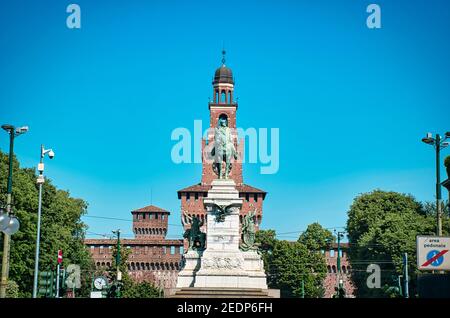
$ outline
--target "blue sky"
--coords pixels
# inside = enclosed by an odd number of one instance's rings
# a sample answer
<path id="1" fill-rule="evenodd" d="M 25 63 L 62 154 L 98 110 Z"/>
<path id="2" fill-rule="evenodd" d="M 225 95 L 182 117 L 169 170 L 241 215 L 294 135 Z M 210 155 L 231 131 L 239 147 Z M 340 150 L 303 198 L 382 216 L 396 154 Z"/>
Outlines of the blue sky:
<path id="1" fill-rule="evenodd" d="M 368 1 L 184 1 L 75 1 L 81 8 L 81 30 L 70 30 L 65 25 L 67 1 L 2 1 L 0 5 L 0 118 L 2 123 L 30 126 L 30 132 L 16 140 L 15 152 L 24 167 L 36 166 L 40 144 L 53 148 L 57 156 L 52 161 L 46 160 L 46 175 L 59 187 L 89 202 L 88 215 L 130 219 L 130 210 L 150 204 L 152 191 L 152 203 L 171 211 L 169 237 L 181 235 L 177 190 L 200 181 L 200 164 L 174 164 L 171 160 L 171 131 L 179 126 L 193 129 L 194 120 L 208 121 L 208 99 L 211 95 L 211 79 L 220 62 L 223 41 L 227 50 L 227 65 L 233 69 L 239 101 L 238 127 L 280 128 L 280 170 L 274 175 L 260 175 L 260 164 L 245 164 L 244 182 L 267 191 L 262 228 L 274 228 L 280 233 L 304 230 L 308 224 L 317 221 L 326 227 L 345 226 L 347 209 L 356 195 L 378 188 L 410 193 L 420 200 L 434 200 L 434 154 L 432 148 L 419 141 L 427 131 L 442 133 L 449 130 L 450 106 L 450 3 L 444 1 L 376 1 L 382 9 L 382 28 L 375 30 L 366 27 Z M 108 233 L 116 227 L 131 235 L 131 221 L 84 218 L 93 233 Z M 2 134 L 0 149 L 7 152 L 7 135 Z M 279 237 L 295 239 L 298 233 Z"/>

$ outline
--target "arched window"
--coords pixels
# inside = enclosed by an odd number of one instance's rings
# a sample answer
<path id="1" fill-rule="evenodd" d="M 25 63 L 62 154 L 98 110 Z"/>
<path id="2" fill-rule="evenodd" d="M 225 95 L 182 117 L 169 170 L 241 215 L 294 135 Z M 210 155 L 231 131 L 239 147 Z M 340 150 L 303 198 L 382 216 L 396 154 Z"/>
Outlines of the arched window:
<path id="1" fill-rule="evenodd" d="M 331 273 L 331 267 L 329 264 L 327 267 L 327 272 L 330 273 Z"/>
<path id="2" fill-rule="evenodd" d="M 150 263 L 150 266 L 152 271 L 155 270 L 155 264 L 154 263 Z"/>
<path id="3" fill-rule="evenodd" d="M 336 273 L 336 267 L 334 264 L 332 267 L 332 272 L 335 273 Z"/>
<path id="4" fill-rule="evenodd" d="M 225 90 L 222 90 L 221 95 L 221 103 L 226 103 L 226 94 Z"/>
<path id="5" fill-rule="evenodd" d="M 346 273 L 346 267 L 344 266 L 342 266 L 342 272 L 345 273 Z"/>

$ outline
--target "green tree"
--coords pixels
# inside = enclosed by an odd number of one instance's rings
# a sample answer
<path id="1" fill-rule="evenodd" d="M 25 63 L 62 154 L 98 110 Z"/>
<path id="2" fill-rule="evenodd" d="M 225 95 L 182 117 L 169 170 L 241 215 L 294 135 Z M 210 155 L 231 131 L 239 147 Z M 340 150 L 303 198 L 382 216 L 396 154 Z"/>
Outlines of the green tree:
<path id="1" fill-rule="evenodd" d="M 162 295 L 162 291 L 149 282 L 134 282 L 128 273 L 127 261 L 130 254 L 131 250 L 121 246 L 120 253 L 120 259 L 119 268 L 122 274 L 122 278 L 121 295 L 122 298 L 157 298 Z M 116 260 L 117 252 L 117 245 L 114 245 L 112 252 L 113 261 L 111 267 L 107 273 L 107 276 L 111 282 L 115 282 L 117 275 L 117 265 Z"/>
<path id="2" fill-rule="evenodd" d="M 18 298 L 19 296 L 19 288 L 18 284 L 14 281 L 12 280 L 8 280 L 8 284 L 6 290 L 6 297 L 9 298 Z"/>
<path id="3" fill-rule="evenodd" d="M 448 178 L 450 178 L 450 155 L 446 157 L 444 161 L 444 165 L 446 168 L 446 170 Z"/>
<path id="4" fill-rule="evenodd" d="M 59 249 L 63 250 L 64 259 L 63 266 L 73 263 L 80 265 L 83 274 L 82 281 L 85 275 L 90 276 L 87 272 L 93 269 L 93 263 L 88 250 L 84 244 L 84 238 L 86 226 L 80 219 L 86 212 L 87 204 L 84 200 L 71 197 L 68 191 L 60 190 L 55 187 L 50 179 L 46 179 L 43 189 L 42 216 L 41 221 L 40 271 L 56 269 L 57 252 Z M 34 169 L 20 167 L 18 161 L 14 157 L 13 166 L 13 211 L 20 221 L 20 230 L 11 237 L 10 262 L 9 278 L 17 283 L 20 297 L 31 297 L 33 284 L 35 246 L 37 229 L 38 191 L 36 180 L 37 175 Z M 0 151 L 0 202 L 6 202 L 6 191 L 8 168 L 8 155 Z M 83 289 L 77 293 L 81 296 L 86 296 L 90 288 L 83 285 Z M 3 245 L 3 235 L 1 235 L 0 244 Z M 89 284 L 91 279 L 86 279 Z"/>
<path id="5" fill-rule="evenodd" d="M 256 232 L 256 236 L 255 241 L 258 246 L 259 253 L 261 254 L 264 265 L 265 271 L 268 276 L 268 281 L 269 287 L 272 283 L 272 277 L 270 274 L 269 265 L 271 262 L 271 257 L 275 244 L 277 240 L 275 230 L 260 230 Z"/>
<path id="6" fill-rule="evenodd" d="M 305 236 L 298 242 L 281 241 L 276 239 L 276 232 L 273 230 L 259 230 L 256 234 L 256 241 L 259 246 L 259 252 L 262 256 L 266 273 L 268 278 L 268 287 L 280 289 L 282 297 L 301 297 L 302 293 L 301 287 L 303 280 L 305 291 L 305 297 L 322 297 L 324 292 L 323 281 L 326 275 L 326 264 L 324 256 L 317 250 L 310 249 L 302 242 L 303 238 L 308 242 L 312 242 L 316 236 L 319 240 L 324 236 L 332 239 L 332 235 L 329 237 L 330 233 L 323 229 L 319 224 L 309 226 Z"/>
<path id="7" fill-rule="evenodd" d="M 435 219 L 437 210 L 436 209 L 436 202 L 424 202 L 423 205 L 422 210 L 424 214 L 424 215 L 434 217 Z M 443 228 L 445 228 L 446 227 L 444 223 L 448 223 L 448 220 L 450 216 L 449 200 L 446 201 L 446 203 L 444 199 L 441 203 L 441 208 L 443 219 L 442 217 L 443 224 Z"/>
<path id="8" fill-rule="evenodd" d="M 162 296 L 161 290 L 153 285 L 152 283 L 144 281 L 144 282 L 137 283 L 133 283 L 132 288 L 128 288 L 122 297 L 127 298 L 159 298 L 161 294 Z"/>
<path id="9" fill-rule="evenodd" d="M 417 276 L 416 257 L 416 238 L 418 234 L 431 236 L 434 232 L 434 218 L 427 216 L 424 212 L 421 204 L 415 200 L 412 196 L 394 192 L 387 192 L 378 190 L 368 193 L 362 194 L 355 198 L 348 212 L 347 228 L 350 246 L 349 255 L 353 270 L 353 279 L 357 288 L 357 295 L 361 297 L 387 297 L 386 291 L 388 286 L 392 286 L 397 283 L 392 279 L 403 272 L 402 257 L 404 253 L 408 253 L 411 295 L 416 294 L 416 280 Z M 366 282 L 368 275 L 365 271 L 369 263 L 379 264 L 382 270 L 381 283 L 384 288 L 374 289 L 368 289 Z"/>
<path id="10" fill-rule="evenodd" d="M 315 298 L 324 296 L 323 281 L 326 275 L 326 265 L 325 260 L 322 254 L 317 252 L 308 250 L 304 244 L 297 242 L 277 241 L 273 249 L 270 266 L 270 272 L 273 276 L 273 287 L 280 289 L 281 297 L 301 297 L 302 292 L 301 287 L 303 280 L 305 292 L 305 297 Z"/>
<path id="11" fill-rule="evenodd" d="M 298 241 L 306 246 L 309 250 L 314 251 L 319 251 L 329 249 L 332 243 L 334 243 L 336 239 L 330 231 L 322 227 L 319 223 L 316 222 L 308 225 L 307 230 L 300 235 Z"/>

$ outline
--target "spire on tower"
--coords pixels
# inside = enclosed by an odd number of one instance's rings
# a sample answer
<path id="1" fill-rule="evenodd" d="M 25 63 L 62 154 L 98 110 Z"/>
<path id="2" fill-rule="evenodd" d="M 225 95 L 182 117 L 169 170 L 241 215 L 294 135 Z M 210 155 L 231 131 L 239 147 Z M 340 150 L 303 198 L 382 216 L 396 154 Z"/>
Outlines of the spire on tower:
<path id="1" fill-rule="evenodd" d="M 222 53 L 223 57 L 222 58 L 222 64 L 225 65 L 225 60 L 226 62 L 225 57 L 226 52 L 223 48 Z"/>

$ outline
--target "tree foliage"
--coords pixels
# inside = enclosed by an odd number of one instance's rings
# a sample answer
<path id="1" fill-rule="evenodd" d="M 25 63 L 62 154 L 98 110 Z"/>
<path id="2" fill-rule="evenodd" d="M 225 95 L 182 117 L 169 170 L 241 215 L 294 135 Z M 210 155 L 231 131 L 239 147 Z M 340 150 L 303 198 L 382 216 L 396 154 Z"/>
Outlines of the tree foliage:
<path id="1" fill-rule="evenodd" d="M 122 298 L 157 298 L 162 295 L 162 291 L 151 283 L 146 281 L 142 282 L 136 282 L 130 277 L 128 273 L 127 262 L 128 258 L 131 253 L 131 250 L 122 247 L 120 250 L 120 257 L 119 268 L 122 274 L 122 278 L 121 295 Z M 115 281 L 117 276 L 117 268 L 116 257 L 118 252 L 117 245 L 115 245 L 112 250 L 112 254 L 113 260 L 112 265 L 107 274 L 107 276 L 111 282 Z"/>
<path id="2" fill-rule="evenodd" d="M 306 246 L 309 250 L 313 251 L 317 251 L 329 249 L 336 239 L 332 233 L 328 230 L 323 228 L 319 223 L 316 222 L 308 225 L 307 230 L 300 235 L 298 241 Z"/>
<path id="3" fill-rule="evenodd" d="M 269 268 L 270 260 L 271 254 L 272 256 L 273 249 L 277 240 L 276 238 L 276 234 L 274 230 L 260 230 L 256 232 L 256 236 L 255 241 L 258 245 L 258 249 L 264 263 L 264 266 L 266 273 L 269 273 Z M 270 275 L 269 277 L 269 284 L 270 282 Z"/>
<path id="4" fill-rule="evenodd" d="M 349 255 L 353 270 L 353 276 L 357 289 L 358 297 L 387 297 L 386 291 L 388 286 L 392 286 L 397 284 L 396 280 L 403 270 L 402 258 L 404 253 L 408 253 L 408 264 L 410 276 L 410 295 L 414 296 L 416 292 L 417 267 L 416 262 L 416 235 L 434 235 L 435 219 L 426 214 L 421 203 L 416 201 L 412 196 L 394 192 L 388 192 L 377 190 L 372 192 L 363 194 L 355 198 L 348 212 L 347 228 L 350 246 Z M 379 264 L 381 268 L 381 283 L 384 288 L 368 289 L 366 282 L 367 276 L 366 269 L 369 263 Z"/>
<path id="5" fill-rule="evenodd" d="M 446 170 L 448 178 L 450 178 L 450 155 L 446 157 L 444 161 L 444 165 L 446 168 Z"/>
<path id="6" fill-rule="evenodd" d="M 86 213 L 87 204 L 84 200 L 71 197 L 68 191 L 60 190 L 55 187 L 48 178 L 43 185 L 42 205 L 41 228 L 40 260 L 40 271 L 56 269 L 57 253 L 59 249 L 63 250 L 63 266 L 73 263 L 81 266 L 82 274 L 83 289 L 77 293 L 81 296 L 87 296 L 90 284 L 90 275 L 88 271 L 93 270 L 93 264 L 88 250 L 84 244 L 84 235 L 87 227 L 80 219 L 82 215 Z M 20 168 L 18 161 L 14 157 L 13 166 L 13 190 L 12 194 L 13 206 L 13 212 L 18 218 L 20 222 L 20 230 L 11 237 L 9 278 L 17 283 L 20 297 L 31 297 L 32 292 L 34 269 L 34 259 L 36 244 L 38 199 L 38 187 L 36 183 L 36 173 L 34 169 L 26 168 Z M 6 204 L 6 196 L 8 168 L 8 155 L 0 151 L 0 201 Z M 3 245 L 3 235 L 1 235 L 0 244 Z"/>
<path id="7" fill-rule="evenodd" d="M 320 252 L 308 249 L 306 245 L 300 242 L 290 242 L 282 240 L 277 240 L 275 231 L 271 230 L 261 230 L 257 232 L 256 241 L 260 244 L 259 249 L 263 259 L 268 280 L 269 287 L 280 289 L 282 297 L 302 297 L 302 281 L 304 284 L 305 297 L 321 297 L 323 294 L 323 281 L 326 275 L 326 267 L 325 258 Z M 312 233 L 307 237 L 313 241 Z"/>

